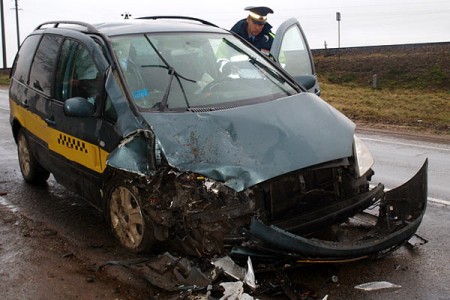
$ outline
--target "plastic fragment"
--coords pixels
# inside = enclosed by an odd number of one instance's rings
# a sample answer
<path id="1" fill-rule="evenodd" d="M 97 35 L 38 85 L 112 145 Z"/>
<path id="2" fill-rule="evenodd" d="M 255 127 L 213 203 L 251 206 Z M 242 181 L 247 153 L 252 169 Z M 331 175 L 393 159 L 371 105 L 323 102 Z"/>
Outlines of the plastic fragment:
<path id="1" fill-rule="evenodd" d="M 358 285 L 353 288 L 358 289 L 366 291 L 371 291 L 384 289 L 397 288 L 401 288 L 401 286 L 399 285 L 393 284 L 389 282 L 385 281 L 379 281 L 375 282 L 371 282 Z"/>
<path id="2" fill-rule="evenodd" d="M 223 296 L 219 299 L 222 300 L 250 300 L 254 299 L 253 297 L 246 293 L 244 293 L 243 282 L 239 281 L 235 282 L 224 282 L 220 283 L 220 287 L 221 286 L 225 289 Z"/>
<path id="3" fill-rule="evenodd" d="M 249 255 L 247 262 L 248 267 L 244 279 L 244 281 L 250 288 L 255 289 L 256 289 L 256 284 L 255 275 L 252 263 L 250 256 Z"/>
<path id="4" fill-rule="evenodd" d="M 222 269 L 226 274 L 237 280 L 244 280 L 244 279 L 246 275 L 246 270 L 243 268 L 234 263 L 234 261 L 229 256 L 225 256 L 213 261 L 212 260 L 212 264 L 217 267 Z"/>
<path id="5" fill-rule="evenodd" d="M 426 244 L 429 241 L 416 234 L 415 234 L 408 240 L 407 245 L 412 248 Z"/>

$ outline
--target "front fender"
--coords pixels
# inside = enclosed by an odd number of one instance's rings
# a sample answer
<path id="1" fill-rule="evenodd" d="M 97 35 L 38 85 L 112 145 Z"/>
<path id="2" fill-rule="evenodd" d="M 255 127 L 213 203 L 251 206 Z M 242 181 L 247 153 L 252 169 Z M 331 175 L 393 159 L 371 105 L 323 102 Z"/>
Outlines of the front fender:
<path id="1" fill-rule="evenodd" d="M 107 162 L 107 166 L 117 169 L 141 175 L 151 175 L 156 170 L 154 136 L 152 132 L 147 130 L 139 130 L 129 134 L 109 156 Z"/>

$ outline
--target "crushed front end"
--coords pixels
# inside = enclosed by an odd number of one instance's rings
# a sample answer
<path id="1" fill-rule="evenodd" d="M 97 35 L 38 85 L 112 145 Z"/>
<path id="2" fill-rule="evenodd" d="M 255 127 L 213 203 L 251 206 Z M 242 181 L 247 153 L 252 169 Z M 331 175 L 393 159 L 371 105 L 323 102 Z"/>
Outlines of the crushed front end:
<path id="1" fill-rule="evenodd" d="M 408 183 L 387 193 L 382 184 L 371 188 L 373 158 L 364 143 L 355 136 L 355 124 L 312 93 L 301 93 L 283 99 L 243 106 L 203 110 L 190 109 L 184 112 L 141 113 L 151 130 L 130 135 L 108 158 L 108 165 L 117 172 L 124 172 L 128 184 L 139 190 L 136 194 L 141 198 L 143 215 L 148 222 L 137 228 L 152 228 L 152 246 L 192 256 L 209 257 L 229 254 L 268 258 L 318 259 L 341 260 L 381 255 L 408 241 L 417 229 L 425 212 L 427 196 L 427 162 Z"/>
<path id="2" fill-rule="evenodd" d="M 357 178 L 351 163 L 343 159 L 285 175 L 253 186 L 238 192 L 219 182 L 191 172 L 180 172 L 168 166 L 140 185 L 147 199 L 144 209 L 152 221 L 157 241 L 167 249 L 193 256 L 207 256 L 231 254 L 268 259 L 290 258 L 300 260 L 341 260 L 379 256 L 396 248 L 409 240 L 419 226 L 426 208 L 427 190 L 427 161 L 413 178 L 402 186 L 386 192 L 382 184 L 370 189 L 367 182 L 372 174 L 371 169 L 365 176 Z"/>
<path id="3" fill-rule="evenodd" d="M 405 243 L 414 235 L 420 224 L 425 213 L 427 200 L 427 160 L 416 175 L 400 187 L 389 191 L 384 191 L 384 187 L 380 185 L 369 191 L 347 201 L 335 210 L 330 210 L 328 215 L 325 209 L 324 215 L 306 219 L 304 223 L 296 217 L 266 225 L 262 219 L 253 218 L 249 230 L 244 233 L 248 236 L 248 242 L 242 247 L 235 247 L 233 253 L 246 255 L 250 254 L 268 257 L 290 256 L 297 259 L 320 260 L 332 260 L 336 261 L 369 257 L 377 257 L 394 250 Z M 323 209 L 318 209 L 320 214 Z M 333 222 L 332 226 L 326 226 Z"/>

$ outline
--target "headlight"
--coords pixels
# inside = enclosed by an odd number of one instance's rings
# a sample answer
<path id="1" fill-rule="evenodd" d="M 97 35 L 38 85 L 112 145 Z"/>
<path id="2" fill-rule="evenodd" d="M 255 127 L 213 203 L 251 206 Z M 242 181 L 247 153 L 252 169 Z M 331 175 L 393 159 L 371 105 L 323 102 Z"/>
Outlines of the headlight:
<path id="1" fill-rule="evenodd" d="M 368 148 L 364 143 L 363 141 L 359 139 L 355 134 L 354 136 L 354 153 L 356 165 L 356 170 L 358 173 L 358 177 L 360 177 L 366 173 L 373 165 L 374 163 L 374 159 Z"/>

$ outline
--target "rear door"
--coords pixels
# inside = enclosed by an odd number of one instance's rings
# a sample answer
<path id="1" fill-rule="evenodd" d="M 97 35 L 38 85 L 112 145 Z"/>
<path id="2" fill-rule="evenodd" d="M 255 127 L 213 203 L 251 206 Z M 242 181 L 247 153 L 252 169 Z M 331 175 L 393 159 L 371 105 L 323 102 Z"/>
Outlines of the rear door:
<path id="1" fill-rule="evenodd" d="M 27 131 L 31 150 L 34 156 L 44 168 L 51 172 L 52 162 L 49 158 L 48 146 L 50 142 L 51 130 L 48 125 L 49 111 L 53 82 L 53 76 L 56 66 L 59 51 L 63 38 L 61 35 L 53 34 L 46 34 L 44 35 L 34 35 L 27 38 L 19 51 L 17 68 L 14 73 L 10 89 L 10 95 L 11 99 L 16 99 L 18 106 L 12 103 L 11 108 L 15 116 Z M 32 48 L 37 50 L 31 54 Z"/>
<path id="2" fill-rule="evenodd" d="M 276 35 L 271 50 L 271 55 L 275 58 L 276 62 L 310 92 L 320 95 L 320 89 L 315 70 L 313 58 L 306 38 L 298 20 L 294 18 L 291 18 L 282 23 L 276 32 Z"/>

